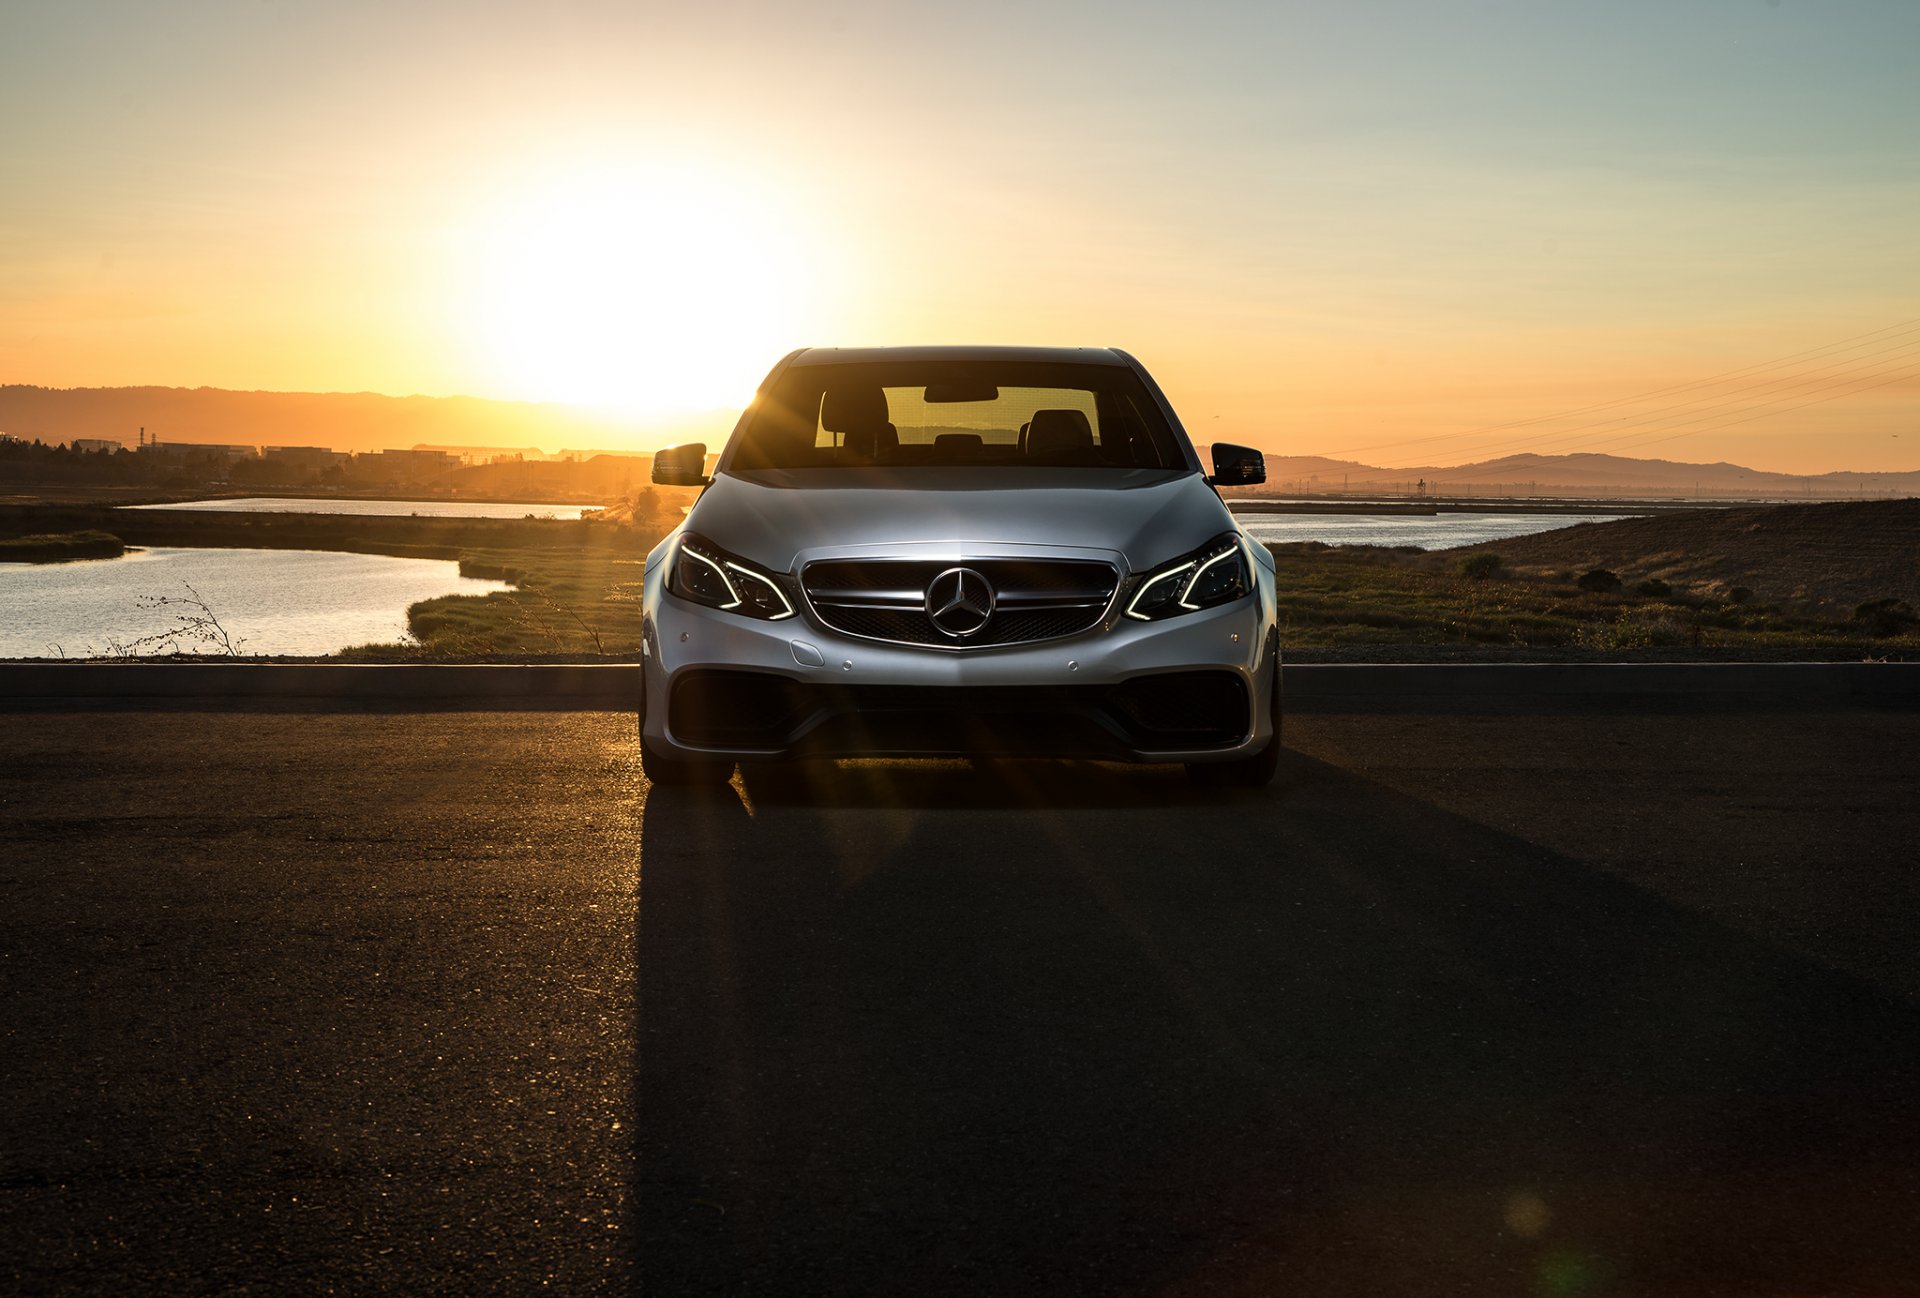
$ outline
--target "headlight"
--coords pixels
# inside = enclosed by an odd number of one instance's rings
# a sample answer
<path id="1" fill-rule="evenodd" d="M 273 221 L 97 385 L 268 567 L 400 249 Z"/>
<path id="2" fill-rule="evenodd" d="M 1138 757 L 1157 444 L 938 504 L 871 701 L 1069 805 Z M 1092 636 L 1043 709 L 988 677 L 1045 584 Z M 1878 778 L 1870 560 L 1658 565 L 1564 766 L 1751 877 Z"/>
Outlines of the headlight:
<path id="1" fill-rule="evenodd" d="M 1126 617 L 1147 621 L 1158 620 L 1229 603 L 1246 596 L 1252 588 L 1247 556 L 1238 533 L 1218 538 L 1201 549 L 1153 572 L 1140 586 L 1126 608 Z"/>
<path id="2" fill-rule="evenodd" d="M 780 620 L 794 615 L 794 609 L 773 577 L 738 560 L 698 536 L 684 535 L 674 548 L 666 584 L 671 593 L 690 602 L 762 620 Z"/>

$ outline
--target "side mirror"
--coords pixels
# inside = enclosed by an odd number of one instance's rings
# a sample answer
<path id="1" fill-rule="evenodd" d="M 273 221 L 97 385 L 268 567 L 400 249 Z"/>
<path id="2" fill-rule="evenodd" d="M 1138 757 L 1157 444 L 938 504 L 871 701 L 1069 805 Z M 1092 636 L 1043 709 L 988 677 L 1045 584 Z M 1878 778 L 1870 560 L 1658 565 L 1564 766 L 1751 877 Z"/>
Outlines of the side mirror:
<path id="1" fill-rule="evenodd" d="M 654 484 L 672 486 L 706 486 L 712 480 L 704 474 L 706 451 L 705 443 L 688 443 L 661 449 L 655 453 L 652 465 L 651 479 Z"/>
<path id="2" fill-rule="evenodd" d="M 1213 474 L 1210 480 L 1216 487 L 1231 487 L 1257 485 L 1266 482 L 1266 476 L 1263 453 L 1255 449 L 1231 444 L 1215 443 L 1211 449 Z"/>

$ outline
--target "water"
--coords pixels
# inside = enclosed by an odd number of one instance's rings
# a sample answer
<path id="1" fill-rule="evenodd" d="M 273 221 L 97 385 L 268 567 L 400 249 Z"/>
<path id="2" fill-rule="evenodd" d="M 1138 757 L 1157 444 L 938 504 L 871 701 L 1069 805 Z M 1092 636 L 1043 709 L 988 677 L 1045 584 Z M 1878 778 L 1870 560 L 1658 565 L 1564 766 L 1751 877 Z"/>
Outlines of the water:
<path id="1" fill-rule="evenodd" d="M 141 653 L 217 651 L 206 640 L 180 637 L 172 645 L 147 639 L 176 628 L 193 609 L 183 604 L 141 607 L 156 598 L 184 599 L 189 583 L 198 591 L 245 655 L 327 656 L 353 644 L 400 641 L 406 634 L 405 609 L 414 602 L 447 594 L 479 595 L 510 588 L 503 582 L 460 577 L 454 562 L 318 551 L 160 547 L 132 552 L 122 559 L 55 564 L 0 564 L 0 658 L 81 657 L 111 653 L 120 645 Z M 1448 548 L 1620 517 L 1547 513 L 1444 513 L 1431 515 L 1279 514 L 1247 512 L 1238 516 L 1262 541 Z M 417 512 L 448 516 L 517 517 L 536 509 L 568 510 L 577 518 L 579 507 L 448 502 L 232 500 L 163 507 L 240 510 L 271 505 L 277 509 L 351 513 L 366 505 L 388 514 Z"/>
<path id="2" fill-rule="evenodd" d="M 320 551 L 207 548 L 149 548 L 118 559 L 51 564 L 0 564 L 0 658 L 102 657 L 122 645 L 139 654 L 224 652 L 206 639 L 181 636 L 172 644 L 145 639 L 173 630 L 198 609 L 180 603 L 151 607 L 153 598 L 185 599 L 189 583 L 212 609 L 241 654 L 326 656 L 354 644 L 401 641 L 406 635 L 405 609 L 414 602 L 447 594 L 478 595 L 509 589 L 503 582 L 460 577 L 456 562 Z"/>
<path id="3" fill-rule="evenodd" d="M 370 516 L 410 516 L 470 518 L 522 518 L 530 516 L 574 521 L 599 506 L 442 500 L 431 501 L 334 499 L 330 498 L 234 498 L 129 506 L 123 508 L 225 512 L 343 514 Z"/>
<path id="4" fill-rule="evenodd" d="M 1484 543 L 1586 523 L 1613 521 L 1620 516 L 1555 513 L 1484 513 L 1450 512 L 1429 515 L 1305 514 L 1236 512 L 1236 516 L 1258 540 L 1274 543 L 1316 541 L 1332 545 L 1412 546 L 1430 550 Z"/>

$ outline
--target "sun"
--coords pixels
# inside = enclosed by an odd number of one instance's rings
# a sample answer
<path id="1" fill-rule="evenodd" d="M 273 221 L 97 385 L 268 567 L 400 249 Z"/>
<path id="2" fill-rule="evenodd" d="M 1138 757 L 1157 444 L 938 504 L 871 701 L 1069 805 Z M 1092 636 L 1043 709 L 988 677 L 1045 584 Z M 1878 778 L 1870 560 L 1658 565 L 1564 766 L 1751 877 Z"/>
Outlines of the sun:
<path id="1" fill-rule="evenodd" d="M 495 388 L 524 398 L 593 406 L 645 417 L 742 405 L 771 363 L 799 344 L 819 299 L 813 269 L 821 261 L 780 196 L 756 185 L 690 167 L 654 165 L 546 178 L 506 203 L 470 245 L 463 270 L 474 312 L 466 327 L 478 342 Z"/>

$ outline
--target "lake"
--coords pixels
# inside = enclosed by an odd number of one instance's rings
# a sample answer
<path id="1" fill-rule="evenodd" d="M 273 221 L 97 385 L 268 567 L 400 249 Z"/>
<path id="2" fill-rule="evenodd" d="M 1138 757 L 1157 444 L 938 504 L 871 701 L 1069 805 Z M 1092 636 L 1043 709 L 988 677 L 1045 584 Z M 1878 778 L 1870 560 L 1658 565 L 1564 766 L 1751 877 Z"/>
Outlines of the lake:
<path id="1" fill-rule="evenodd" d="M 1237 514 L 1258 539 L 1272 542 L 1309 541 L 1434 549 L 1475 544 L 1588 522 L 1612 521 L 1615 515 L 1574 515 L 1562 513 L 1443 513 L 1432 515 L 1294 514 L 1249 512 Z M 438 500 L 433 501 L 255 497 L 130 506 L 123 508 L 237 512 L 297 513 L 476 518 L 520 518 L 528 516 L 573 520 L 595 506 Z"/>
<path id="2" fill-rule="evenodd" d="M 479 595 L 511 588 L 502 582 L 461 577 L 454 562 L 318 551 L 157 547 L 128 553 L 123 559 L 56 564 L 0 564 L 0 658 L 83 657 L 110 653 L 118 645 L 151 655 L 168 649 L 150 638 L 176 628 L 193 609 L 183 603 L 155 604 L 156 599 L 182 600 L 190 584 L 210 606 L 244 655 L 326 656 L 351 645 L 402 640 L 406 634 L 405 609 L 414 602 L 447 594 Z M 1419 515 L 1241 513 L 1237 515 L 1260 540 L 1441 548 L 1486 542 L 1587 522 L 1610 521 L 1615 515 L 1462 513 Z M 238 510 L 264 504 L 287 510 L 317 505 L 316 512 L 356 512 L 348 507 L 379 506 L 381 513 L 516 517 L 535 509 L 569 509 L 576 518 L 580 507 L 445 502 L 233 500 L 200 502 L 197 507 Z M 217 652 L 213 644 L 188 639 L 177 643 L 182 652 Z M 477 508 L 504 511 L 486 516 L 466 513 Z"/>
<path id="3" fill-rule="evenodd" d="M 399 641 L 407 635 L 405 609 L 414 602 L 448 594 L 481 595 L 511 588 L 504 582 L 461 577 L 456 562 L 321 551 L 154 547 L 116 559 L 53 564 L 0 564 L 0 658 L 100 657 L 123 645 L 142 655 L 169 652 L 167 644 L 146 639 L 179 627 L 184 616 L 198 611 L 182 603 L 155 605 L 154 600 L 184 600 L 191 585 L 211 609 L 243 655 L 325 656 L 355 644 Z M 182 653 L 222 652 L 208 641 L 183 637 L 176 646 Z"/>
<path id="4" fill-rule="evenodd" d="M 340 514 L 370 516 L 410 516 L 468 518 L 523 518 L 529 516 L 567 520 L 579 519 L 583 512 L 600 506 L 443 500 L 428 501 L 260 497 L 206 500 L 130 506 L 122 508 L 226 512 Z"/>
<path id="5" fill-rule="evenodd" d="M 1260 541 L 1273 543 L 1315 541 L 1336 545 L 1414 546 L 1424 549 L 1439 549 L 1490 542 L 1585 523 L 1613 521 L 1622 516 L 1557 513 L 1490 513 L 1444 512 L 1430 515 L 1269 513 L 1236 511 L 1236 518 Z"/>

